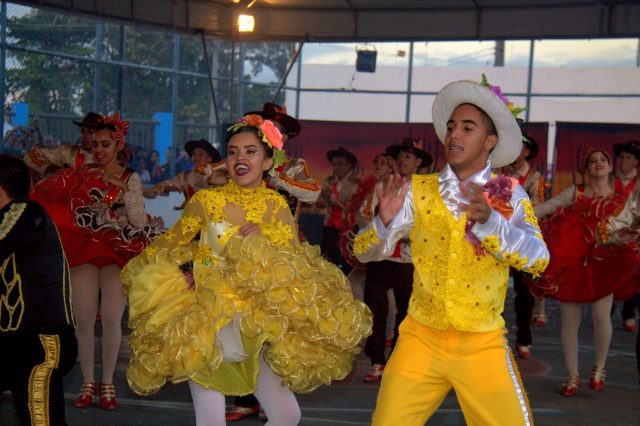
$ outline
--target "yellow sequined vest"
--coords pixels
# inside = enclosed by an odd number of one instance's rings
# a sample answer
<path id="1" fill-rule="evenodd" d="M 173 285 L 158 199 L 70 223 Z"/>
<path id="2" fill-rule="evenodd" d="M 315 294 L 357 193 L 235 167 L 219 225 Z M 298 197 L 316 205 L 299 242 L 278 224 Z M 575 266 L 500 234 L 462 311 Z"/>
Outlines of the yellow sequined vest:
<path id="1" fill-rule="evenodd" d="M 417 175 L 413 177 L 413 197 L 415 222 L 410 234 L 413 263 L 415 267 L 413 290 L 409 306 L 409 314 L 422 323 L 435 329 L 442 330 L 452 327 L 460 331 L 485 332 L 505 327 L 502 315 L 508 280 L 509 267 L 490 254 L 476 255 L 473 245 L 465 239 L 466 213 L 458 220 L 449 212 L 441 197 L 439 190 L 438 174 L 424 176 Z"/>

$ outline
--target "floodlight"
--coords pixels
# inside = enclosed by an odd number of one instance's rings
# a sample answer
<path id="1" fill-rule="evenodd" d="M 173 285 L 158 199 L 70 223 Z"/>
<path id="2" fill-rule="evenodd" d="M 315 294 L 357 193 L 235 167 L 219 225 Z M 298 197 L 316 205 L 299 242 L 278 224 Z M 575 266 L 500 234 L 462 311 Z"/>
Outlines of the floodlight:
<path id="1" fill-rule="evenodd" d="M 238 16 L 238 28 L 239 32 L 253 32 L 255 24 L 254 16 L 250 15 L 246 15 L 242 14 Z"/>

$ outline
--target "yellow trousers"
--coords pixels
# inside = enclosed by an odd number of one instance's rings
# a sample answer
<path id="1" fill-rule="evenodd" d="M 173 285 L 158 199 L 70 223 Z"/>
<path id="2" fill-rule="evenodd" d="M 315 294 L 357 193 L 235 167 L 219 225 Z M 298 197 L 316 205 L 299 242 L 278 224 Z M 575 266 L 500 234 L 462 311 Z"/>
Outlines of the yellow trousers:
<path id="1" fill-rule="evenodd" d="M 373 426 L 423 426 L 441 404 L 453 387 L 468 425 L 533 425 L 532 413 L 520 377 L 517 367 L 502 330 L 487 332 L 463 332 L 450 328 L 444 332 L 425 326 L 408 315 L 400 327 L 398 342 L 385 368 L 373 418 Z"/>

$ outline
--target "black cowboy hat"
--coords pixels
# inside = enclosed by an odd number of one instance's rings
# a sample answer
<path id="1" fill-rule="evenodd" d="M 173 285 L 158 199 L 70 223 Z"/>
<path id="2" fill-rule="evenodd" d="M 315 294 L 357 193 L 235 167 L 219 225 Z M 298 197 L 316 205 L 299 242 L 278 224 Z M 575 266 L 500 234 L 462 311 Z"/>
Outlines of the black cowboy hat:
<path id="1" fill-rule="evenodd" d="M 539 146 L 537 142 L 534 138 L 529 135 L 523 134 L 523 138 L 522 141 L 525 145 L 529 151 L 529 155 L 524 159 L 528 161 L 529 161 L 534 159 L 537 155 L 539 152 Z"/>
<path id="2" fill-rule="evenodd" d="M 422 148 L 422 140 L 414 139 L 410 137 L 405 137 L 401 144 L 393 145 L 386 148 L 385 152 L 391 156 L 397 159 L 398 154 L 402 151 L 412 153 L 422 161 L 419 167 L 429 167 L 433 163 L 433 159 L 431 155 Z"/>
<path id="3" fill-rule="evenodd" d="M 221 158 L 220 154 L 216 148 L 211 145 L 208 141 L 204 139 L 198 140 L 190 140 L 185 143 L 185 149 L 189 156 L 192 157 L 194 150 L 198 148 L 205 150 L 209 155 L 212 159 L 212 163 L 220 162 Z"/>
<path id="4" fill-rule="evenodd" d="M 640 160 L 640 141 L 633 140 L 625 143 L 619 143 L 613 145 L 613 149 L 615 156 L 619 156 L 622 152 L 626 152 L 630 154 L 635 156 L 636 159 Z"/>
<path id="5" fill-rule="evenodd" d="M 103 124 L 104 124 L 104 120 L 101 115 L 94 112 L 89 112 L 83 117 L 82 121 L 78 121 L 72 120 L 73 123 L 80 127 L 85 127 L 96 128 Z"/>
<path id="6" fill-rule="evenodd" d="M 263 109 L 260 111 L 254 111 L 245 113 L 244 115 L 255 114 L 267 119 L 275 121 L 281 124 L 285 129 L 286 134 L 287 134 L 290 140 L 295 137 L 301 132 L 301 127 L 298 121 L 293 117 L 287 114 L 286 107 L 282 106 L 282 107 L 274 103 L 268 102 L 263 105 Z"/>
<path id="7" fill-rule="evenodd" d="M 326 156 L 331 163 L 334 157 L 343 157 L 353 166 L 357 164 L 357 159 L 355 155 L 343 147 L 338 148 L 333 150 L 327 151 Z"/>

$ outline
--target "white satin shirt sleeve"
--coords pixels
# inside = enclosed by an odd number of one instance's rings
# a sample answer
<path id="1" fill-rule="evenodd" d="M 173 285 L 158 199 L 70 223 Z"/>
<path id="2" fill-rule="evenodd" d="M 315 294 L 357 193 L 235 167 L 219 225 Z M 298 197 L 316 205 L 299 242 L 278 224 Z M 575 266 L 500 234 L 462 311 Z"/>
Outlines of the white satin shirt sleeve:
<path id="1" fill-rule="evenodd" d="M 498 259 L 507 263 L 514 268 L 537 275 L 544 271 L 549 260 L 549 253 L 538 226 L 529 198 L 521 186 L 517 185 L 513 192 L 510 203 L 514 212 L 508 220 L 495 210 L 491 212 L 489 220 L 483 224 L 476 222 L 471 229 L 472 233 L 481 241 L 482 247 Z"/>
<path id="2" fill-rule="evenodd" d="M 354 252 L 359 261 L 364 263 L 368 262 L 385 260 L 393 254 L 398 241 L 404 238 L 408 238 L 409 232 L 414 222 L 412 187 L 410 184 L 400 211 L 396 214 L 387 227 L 385 227 L 378 215 L 364 228 L 358 233 L 354 242 Z"/>

